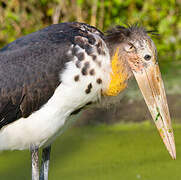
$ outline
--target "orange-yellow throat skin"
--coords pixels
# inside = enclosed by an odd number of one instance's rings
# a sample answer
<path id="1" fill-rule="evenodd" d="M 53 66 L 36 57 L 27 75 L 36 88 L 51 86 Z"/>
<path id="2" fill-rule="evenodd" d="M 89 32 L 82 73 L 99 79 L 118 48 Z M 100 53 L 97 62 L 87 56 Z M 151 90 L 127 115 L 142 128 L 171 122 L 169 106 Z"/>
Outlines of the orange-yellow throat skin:
<path id="1" fill-rule="evenodd" d="M 124 69 L 125 67 L 122 61 L 119 60 L 118 50 L 119 52 L 119 50 L 118 47 L 113 57 L 112 58 L 111 64 L 112 68 L 111 76 L 111 80 L 107 90 L 104 93 L 104 95 L 112 96 L 116 96 L 117 95 L 126 88 L 127 84 L 128 74 Z"/>

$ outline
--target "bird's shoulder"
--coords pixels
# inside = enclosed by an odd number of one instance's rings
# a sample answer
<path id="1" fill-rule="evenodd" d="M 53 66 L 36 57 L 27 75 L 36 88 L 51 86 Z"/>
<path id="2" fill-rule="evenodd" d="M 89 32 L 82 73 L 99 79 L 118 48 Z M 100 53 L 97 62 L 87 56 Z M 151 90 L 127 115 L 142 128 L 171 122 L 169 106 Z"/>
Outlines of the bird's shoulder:
<path id="1" fill-rule="evenodd" d="M 76 44 L 77 42 L 77 37 L 83 37 L 87 39 L 90 44 L 94 44 L 95 40 L 92 35 L 92 34 L 96 34 L 102 38 L 104 37 L 104 35 L 101 31 L 94 27 L 84 23 L 72 22 L 68 22 L 66 23 L 54 24 L 40 30 L 24 36 L 20 38 L 19 38 L 11 43 L 0 49 L 0 54 L 3 53 L 7 53 L 14 50 L 21 50 L 21 48 L 30 48 L 31 46 L 31 50 L 35 49 L 38 45 L 42 47 L 46 47 L 48 45 L 63 46 L 67 43 L 71 42 L 72 44 Z"/>

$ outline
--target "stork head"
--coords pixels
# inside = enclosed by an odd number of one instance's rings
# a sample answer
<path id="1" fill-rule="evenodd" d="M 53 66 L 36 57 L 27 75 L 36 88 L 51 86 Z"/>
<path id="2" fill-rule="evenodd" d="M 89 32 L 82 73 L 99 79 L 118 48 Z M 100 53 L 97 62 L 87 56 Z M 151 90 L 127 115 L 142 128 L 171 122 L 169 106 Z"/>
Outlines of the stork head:
<path id="1" fill-rule="evenodd" d="M 134 26 L 126 28 L 121 26 L 116 27 L 108 31 L 106 38 L 106 42 L 109 48 L 112 61 L 112 70 L 111 81 L 107 93 L 109 95 L 113 95 L 126 87 L 126 81 L 132 73 L 136 79 L 136 80 L 153 119 L 166 147 L 170 154 L 173 159 L 176 159 L 176 154 L 174 138 L 168 106 L 163 83 L 160 72 L 158 64 L 157 57 L 156 48 L 151 38 L 147 35 L 147 31 L 142 27 Z M 117 77 L 120 79 L 116 81 Z"/>

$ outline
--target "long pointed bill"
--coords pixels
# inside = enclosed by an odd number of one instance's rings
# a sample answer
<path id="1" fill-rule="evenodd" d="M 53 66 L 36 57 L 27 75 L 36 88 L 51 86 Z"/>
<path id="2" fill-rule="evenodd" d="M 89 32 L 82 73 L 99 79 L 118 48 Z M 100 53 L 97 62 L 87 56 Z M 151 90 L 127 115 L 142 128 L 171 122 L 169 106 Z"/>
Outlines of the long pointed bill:
<path id="1" fill-rule="evenodd" d="M 173 159 L 176 159 L 176 152 L 174 138 L 169 111 L 163 83 L 160 72 L 159 67 L 157 64 L 149 64 L 148 66 L 143 68 L 142 71 L 133 71 L 133 72 L 143 96 L 151 114 L 153 119 L 166 147 L 170 154 Z"/>

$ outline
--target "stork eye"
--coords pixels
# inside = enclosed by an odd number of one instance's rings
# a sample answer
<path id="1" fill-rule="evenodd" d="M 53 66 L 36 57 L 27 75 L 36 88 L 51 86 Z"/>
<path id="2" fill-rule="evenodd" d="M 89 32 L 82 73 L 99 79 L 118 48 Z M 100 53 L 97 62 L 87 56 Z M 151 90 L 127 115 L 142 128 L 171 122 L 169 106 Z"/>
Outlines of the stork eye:
<path id="1" fill-rule="evenodd" d="M 151 59 L 151 56 L 148 54 L 144 56 L 144 59 L 147 61 Z"/>

